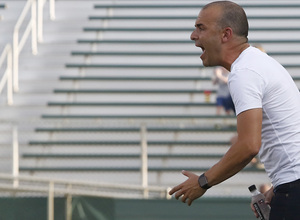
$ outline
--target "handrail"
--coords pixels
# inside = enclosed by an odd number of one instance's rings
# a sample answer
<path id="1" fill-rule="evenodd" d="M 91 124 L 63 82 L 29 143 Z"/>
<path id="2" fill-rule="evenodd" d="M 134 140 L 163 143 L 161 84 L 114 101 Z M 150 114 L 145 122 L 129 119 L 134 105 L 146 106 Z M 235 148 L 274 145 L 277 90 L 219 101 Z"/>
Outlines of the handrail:
<path id="1" fill-rule="evenodd" d="M 18 75 L 19 69 L 18 71 L 19 63 L 19 55 L 22 50 L 25 43 L 31 31 L 32 38 L 31 41 L 32 48 L 32 52 L 35 56 L 37 53 L 37 42 L 36 21 L 36 0 L 28 0 L 14 28 L 13 37 L 13 88 L 16 93 L 19 89 Z M 23 35 L 19 42 L 19 30 L 24 20 L 30 9 L 31 9 L 31 18 L 25 30 Z"/>
<path id="2" fill-rule="evenodd" d="M 43 13 L 43 9 L 45 4 L 47 0 L 38 0 L 37 21 L 37 37 L 38 43 L 44 42 L 43 41 L 43 17 L 44 17 Z M 50 20 L 55 20 L 55 0 L 49 0 L 49 6 Z"/>
<path id="3" fill-rule="evenodd" d="M 102 182 L 80 181 L 74 180 L 67 180 L 56 178 L 37 177 L 31 176 L 15 176 L 10 174 L 0 173 L 0 188 L 8 188 L 15 189 L 15 191 L 21 191 L 44 192 L 48 192 L 48 183 L 53 182 L 55 186 L 53 191 L 57 194 L 68 194 L 87 196 L 100 196 L 114 198 L 144 198 L 144 192 L 145 188 L 141 185 L 127 184 L 110 183 Z M 157 186 L 147 186 L 150 195 L 149 196 L 153 198 L 171 198 L 167 193 L 169 189 L 167 187 Z M 18 185 L 11 184 L 15 181 L 19 181 Z M 11 183 L 7 182 L 11 180 Z"/>
<path id="4" fill-rule="evenodd" d="M 37 39 L 38 43 L 44 42 L 43 41 L 43 8 L 46 1 L 47 0 L 38 0 L 38 6 L 37 11 L 38 9 L 37 18 Z"/>
<path id="5" fill-rule="evenodd" d="M 17 176 L 0 173 L 0 195 L 2 190 L 6 193 L 10 192 L 15 195 L 19 192 L 41 193 L 48 196 L 48 220 L 53 220 L 54 208 L 54 195 L 63 195 L 67 197 L 67 207 L 66 207 L 68 215 L 67 219 L 69 219 L 72 214 L 72 203 L 71 205 L 72 196 L 92 196 L 110 198 L 121 198 L 144 199 L 151 197 L 152 198 L 164 198 L 169 199 L 172 197 L 168 195 L 169 188 L 157 186 L 147 186 L 147 189 L 139 185 L 124 184 L 91 182 L 87 182 L 66 180 L 50 178 L 45 178 L 29 176 Z M 145 190 L 151 194 L 146 196 L 144 195 Z"/>
<path id="6" fill-rule="evenodd" d="M 43 42 L 43 8 L 46 0 L 38 0 L 38 8 L 37 5 L 37 0 L 28 0 L 24 7 L 24 8 L 14 28 L 13 39 L 13 89 L 16 93 L 19 89 L 19 82 L 18 78 L 19 72 L 19 55 L 23 48 L 31 32 L 31 42 L 32 52 L 35 56 L 38 52 L 37 47 L 37 43 Z M 25 17 L 30 13 L 31 13 L 30 21 L 29 21 L 23 34 L 19 39 L 19 30 L 24 21 Z M 50 19 L 53 20 L 55 19 L 55 0 L 49 0 L 50 15 Z M 31 12 L 29 12 L 30 10 L 31 8 Z"/>
<path id="7" fill-rule="evenodd" d="M 73 195 L 86 196 L 92 196 L 112 198 L 135 198 L 139 199 L 158 198 L 164 198 L 169 199 L 172 197 L 168 194 L 169 188 L 160 186 L 150 186 L 148 185 L 147 146 L 146 126 L 143 124 L 141 127 L 141 159 L 142 167 L 141 169 L 142 185 L 107 183 L 100 183 L 66 180 L 50 178 L 42 178 L 31 176 L 19 176 L 19 159 L 18 135 L 16 126 L 13 127 L 13 170 L 12 175 L 8 174 L 0 174 L 0 191 L 11 192 L 15 194 L 19 192 L 42 193 L 48 195 L 48 220 L 54 220 L 54 195 L 65 195 L 67 198 L 67 212 L 69 216 L 67 219 L 72 215 L 72 205 L 71 201 Z"/>
<path id="8" fill-rule="evenodd" d="M 7 85 L 7 101 L 8 105 L 12 105 L 13 103 L 13 97 L 12 78 L 12 49 L 10 44 L 7 44 L 4 49 L 1 55 L 0 60 L 0 70 L 6 58 L 6 62 L 7 62 L 4 74 L 1 79 L 0 84 L 0 95 L 2 91 L 6 83 Z"/>
<path id="9" fill-rule="evenodd" d="M 56 15 L 55 14 L 55 0 L 49 0 L 49 4 L 50 14 L 50 18 L 51 20 L 55 20 Z"/>

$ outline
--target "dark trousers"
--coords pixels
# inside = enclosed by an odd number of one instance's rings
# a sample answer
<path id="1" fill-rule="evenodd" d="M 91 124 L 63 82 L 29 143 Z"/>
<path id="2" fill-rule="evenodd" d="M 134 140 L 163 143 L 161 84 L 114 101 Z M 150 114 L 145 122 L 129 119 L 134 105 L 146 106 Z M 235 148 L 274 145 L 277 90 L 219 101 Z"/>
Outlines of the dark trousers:
<path id="1" fill-rule="evenodd" d="M 271 208 L 270 219 L 268 220 L 300 220 L 300 180 L 298 180 L 293 182 L 285 184 L 280 185 L 274 189 L 275 195 L 271 202 Z"/>

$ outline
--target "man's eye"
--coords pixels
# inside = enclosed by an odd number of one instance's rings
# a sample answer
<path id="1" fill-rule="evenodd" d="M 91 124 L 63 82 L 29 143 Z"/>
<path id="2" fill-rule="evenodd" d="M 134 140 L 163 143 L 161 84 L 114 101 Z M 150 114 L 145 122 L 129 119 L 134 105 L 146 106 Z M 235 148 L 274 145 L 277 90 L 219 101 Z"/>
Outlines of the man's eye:
<path id="1" fill-rule="evenodd" d="M 200 30 L 204 30 L 204 27 L 201 25 L 197 25 L 197 28 Z"/>

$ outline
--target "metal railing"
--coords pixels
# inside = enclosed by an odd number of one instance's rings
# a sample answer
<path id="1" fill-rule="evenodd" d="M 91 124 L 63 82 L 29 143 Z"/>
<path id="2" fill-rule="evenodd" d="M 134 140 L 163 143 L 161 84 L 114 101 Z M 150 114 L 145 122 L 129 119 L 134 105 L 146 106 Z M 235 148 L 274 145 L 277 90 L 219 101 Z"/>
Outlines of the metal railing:
<path id="1" fill-rule="evenodd" d="M 17 193 L 40 193 L 45 194 L 48 198 L 48 220 L 54 220 L 54 199 L 55 195 L 62 195 L 66 196 L 66 206 L 67 220 L 71 219 L 72 211 L 72 196 L 91 196 L 113 198 L 134 198 L 138 199 L 159 198 L 164 198 L 169 199 L 172 197 L 168 195 L 169 187 L 155 186 L 148 186 L 148 161 L 147 130 L 146 125 L 142 124 L 140 129 L 141 141 L 141 184 L 140 185 L 108 183 L 98 183 L 69 180 L 65 180 L 52 178 L 41 178 L 30 176 L 19 176 L 19 156 L 18 133 L 18 128 L 15 124 L 12 128 L 12 175 L 8 174 L 0 174 L 0 193 L 13 193 L 13 195 L 17 195 Z"/>
<path id="2" fill-rule="evenodd" d="M 28 0 L 14 28 L 13 37 L 13 88 L 16 93 L 19 89 L 19 81 L 18 77 L 19 73 L 19 56 L 28 38 L 30 33 L 31 33 L 31 46 L 32 52 L 35 56 L 37 53 L 37 25 L 36 27 L 37 20 L 36 22 L 37 18 L 36 0 Z M 25 18 L 30 11 L 31 11 L 31 15 L 28 23 L 23 34 L 19 38 L 19 30 L 25 19 Z"/>
<path id="3" fill-rule="evenodd" d="M 44 5 L 47 0 L 28 0 L 25 5 L 18 19 L 14 28 L 13 35 L 12 50 L 10 44 L 7 45 L 2 53 L 0 63 L 0 70 L 6 57 L 9 63 L 8 64 L 5 73 L 2 77 L 1 81 L 0 90 L 0 94 L 5 84 L 7 84 L 8 90 L 8 105 L 13 105 L 13 92 L 18 92 L 19 88 L 19 56 L 24 46 L 28 39 L 31 33 L 31 46 L 32 52 L 35 56 L 38 53 L 37 44 L 43 41 L 43 13 Z M 50 19 L 53 20 L 55 19 L 55 0 L 49 0 Z M 20 27 L 24 24 L 26 16 L 30 15 L 30 19 L 26 26 L 24 33 L 20 36 Z M 12 52 L 12 60 L 11 57 L 11 50 Z M 36 6 L 38 2 L 38 7 Z"/>
<path id="4" fill-rule="evenodd" d="M 6 84 L 7 86 L 7 101 L 8 105 L 12 105 L 13 103 L 13 97 L 12 78 L 12 67 L 13 69 L 12 60 L 12 49 L 10 44 L 7 44 L 4 49 L 1 55 L 0 60 L 0 70 L 5 60 L 6 62 L 6 66 L 4 69 L 4 73 L 1 79 L 0 84 L 0 95 L 2 91 L 4 88 Z"/>
<path id="5" fill-rule="evenodd" d="M 37 17 L 37 39 L 39 43 L 43 42 L 43 20 L 44 16 L 43 14 L 44 4 L 45 4 L 47 0 L 38 0 Z M 50 20 L 55 20 L 55 0 L 49 0 L 49 6 Z"/>
<path id="6" fill-rule="evenodd" d="M 144 199 L 149 197 L 148 184 L 148 158 L 147 129 L 145 124 L 142 124 L 140 128 L 141 145 L 141 155 L 140 153 L 141 168 L 140 172 L 141 176 L 141 185 L 138 187 L 143 189 L 143 195 Z M 17 178 L 19 175 L 19 152 L 18 131 L 18 126 L 13 124 L 12 129 L 12 173 L 13 177 Z M 14 181 L 14 186 L 19 186 L 18 181 Z"/>
<path id="7" fill-rule="evenodd" d="M 5 195 L 10 194 L 16 195 L 19 193 L 31 193 L 35 192 L 39 195 L 48 195 L 48 220 L 54 220 L 54 195 L 66 196 L 67 200 L 66 209 L 67 214 L 66 219 L 71 219 L 72 213 L 72 196 L 93 196 L 111 198 L 130 198 L 134 199 L 151 198 L 163 198 L 170 199 L 167 188 L 156 186 L 148 186 L 145 188 L 140 185 L 118 184 L 85 182 L 55 179 L 20 176 L 16 176 L 5 174 L 0 174 L 0 193 Z M 148 193 L 146 198 L 144 193 L 145 189 Z"/>
<path id="8" fill-rule="evenodd" d="M 17 126 L 13 126 L 12 145 L 13 150 L 12 159 L 12 174 L 0 174 L 0 195 L 10 193 L 13 195 L 20 193 L 36 193 L 46 195 L 48 199 L 48 220 L 54 220 L 54 197 L 57 195 L 63 195 L 67 197 L 67 214 L 66 219 L 71 219 L 72 211 L 72 196 L 93 196 L 113 198 L 171 198 L 168 194 L 168 188 L 156 186 L 148 186 L 148 179 L 147 130 L 145 125 L 141 125 L 141 130 L 141 185 L 125 184 L 103 183 L 82 182 L 78 181 L 66 180 L 50 178 L 39 178 L 31 176 L 19 176 L 19 160 L 18 131 Z M 6 83 L 7 85 L 7 98 L 9 106 L 13 104 L 13 92 L 19 91 L 19 56 L 31 33 L 31 50 L 34 55 L 38 53 L 37 44 L 43 42 L 43 10 L 46 0 L 28 0 L 15 26 L 13 36 L 13 48 L 9 43 L 5 47 L 0 58 L 0 70 L 5 60 L 7 60 L 5 72 L 0 83 L 0 95 Z M 55 20 L 55 0 L 49 0 L 50 7 L 50 19 Z M 31 14 L 23 35 L 19 33 L 21 27 L 25 21 L 28 14 Z"/>

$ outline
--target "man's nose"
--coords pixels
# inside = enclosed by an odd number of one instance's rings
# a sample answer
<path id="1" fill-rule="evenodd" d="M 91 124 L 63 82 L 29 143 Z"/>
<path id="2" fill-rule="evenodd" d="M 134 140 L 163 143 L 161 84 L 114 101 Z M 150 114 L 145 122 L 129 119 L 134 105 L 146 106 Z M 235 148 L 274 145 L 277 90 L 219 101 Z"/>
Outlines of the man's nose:
<path id="1" fill-rule="evenodd" d="M 191 41 L 192 40 L 196 40 L 196 38 L 194 32 L 196 31 L 193 31 L 190 36 Z"/>

